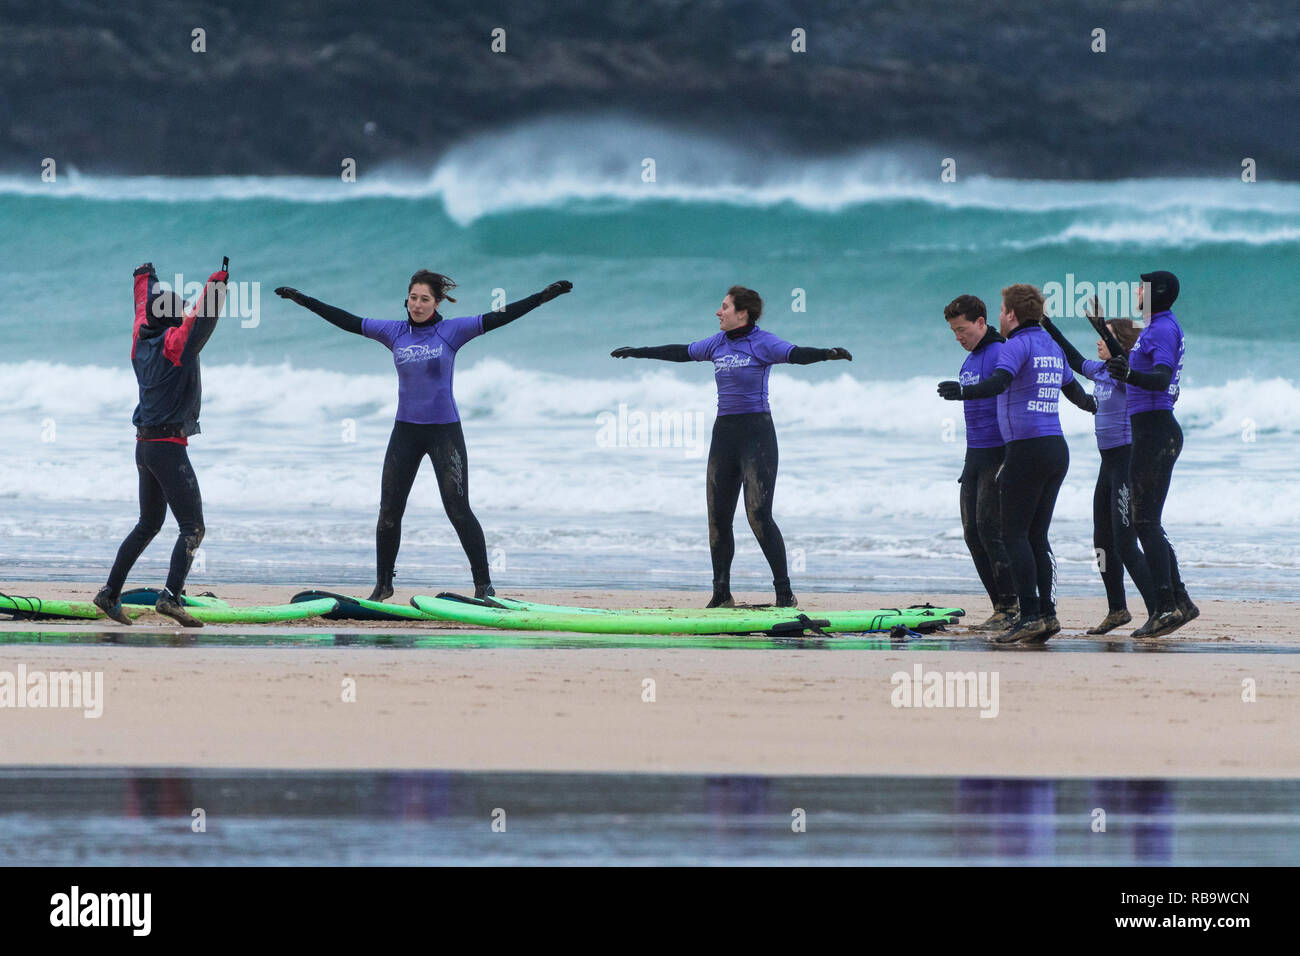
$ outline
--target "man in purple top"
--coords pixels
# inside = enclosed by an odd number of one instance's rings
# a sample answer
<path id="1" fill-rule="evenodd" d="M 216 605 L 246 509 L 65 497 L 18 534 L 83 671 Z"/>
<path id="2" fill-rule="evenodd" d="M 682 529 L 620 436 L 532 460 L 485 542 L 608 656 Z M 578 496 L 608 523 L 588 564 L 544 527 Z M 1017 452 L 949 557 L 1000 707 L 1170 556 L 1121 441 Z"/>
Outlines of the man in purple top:
<path id="1" fill-rule="evenodd" d="M 964 402 L 967 448 L 960 483 L 960 512 L 965 540 L 980 579 L 993 606 L 993 615 L 972 630 L 1004 630 L 1014 624 L 1020 610 L 1009 561 L 1002 538 L 1000 507 L 996 479 L 1004 461 L 1005 445 L 998 419 L 997 396 Z M 985 303 L 975 295 L 960 295 L 945 307 L 944 315 L 958 342 L 969 354 L 962 365 L 959 380 L 961 385 L 976 385 L 990 377 L 995 370 L 1005 338 L 987 325 Z"/>
<path id="2" fill-rule="evenodd" d="M 805 364 L 829 360 L 852 360 L 844 348 L 821 349 L 795 346 L 757 327 L 763 302 L 754 290 L 733 285 L 717 312 L 721 331 L 710 337 L 693 343 L 640 348 L 621 347 L 610 352 L 615 358 L 647 358 L 678 362 L 712 361 L 718 397 L 718 410 L 711 441 L 707 477 L 707 496 L 714 591 L 708 607 L 731 607 L 730 571 L 734 553 L 733 519 L 742 485 L 749 523 L 772 570 L 777 606 L 796 607 L 788 574 L 783 538 L 771 515 L 778 460 L 778 446 L 767 398 L 770 365 L 782 363 Z"/>
<path id="3" fill-rule="evenodd" d="M 1095 430 L 1101 461 L 1093 501 L 1094 523 L 1094 550 L 1108 600 L 1108 613 L 1099 625 L 1088 630 L 1088 634 L 1104 634 L 1132 620 L 1126 601 L 1123 578 L 1125 568 L 1142 596 L 1149 614 L 1153 612 L 1155 597 L 1151 575 L 1139 545 L 1132 516 L 1132 497 L 1129 479 L 1131 444 L 1125 384 L 1114 380 L 1105 367 L 1113 344 L 1117 354 L 1126 354 L 1136 341 L 1138 333 L 1131 319 L 1113 319 L 1102 328 L 1099 304 L 1095 300 L 1089 317 L 1102 336 L 1097 343 L 1098 359 L 1085 359 L 1045 315 L 1041 324 L 1061 348 L 1072 370 L 1095 382 L 1093 396 L 1097 404 Z"/>
<path id="4" fill-rule="evenodd" d="M 512 303 L 500 311 L 445 320 L 437 310 L 441 303 L 457 301 L 448 293 L 457 286 L 449 277 L 423 269 L 413 275 L 408 287 L 407 320 L 364 319 L 321 302 L 290 287 L 278 287 L 275 294 L 306 307 L 341 329 L 379 341 L 392 351 L 399 382 L 398 408 L 383 467 L 380 510 L 376 533 L 377 582 L 369 600 L 382 601 L 394 594 L 392 582 L 401 534 L 401 524 L 409 494 L 424 456 L 432 460 L 444 509 L 469 560 L 477 598 L 494 596 L 482 527 L 469 506 L 466 447 L 452 388 L 456 352 L 474 337 L 504 326 L 540 305 L 572 290 L 570 281 L 556 281 L 542 291 Z"/>
<path id="5" fill-rule="evenodd" d="M 1043 311 L 1043 296 L 1033 285 L 1017 284 L 1003 289 L 1000 328 L 1006 339 L 991 377 L 976 385 L 964 385 L 955 381 L 941 382 L 937 391 L 947 400 L 968 400 L 998 396 L 999 424 L 1007 441 L 1005 461 L 998 483 L 1004 541 L 1019 597 L 1020 617 L 1014 627 L 993 637 L 998 643 L 1042 643 L 1061 630 L 1055 611 L 1055 561 L 1047 537 L 1055 502 L 1069 465 L 1068 449 L 1059 423 L 1058 408 L 1060 394 L 1087 411 L 1095 411 L 1095 405 L 1070 372 L 1061 351 L 1039 324 Z"/>
<path id="6" fill-rule="evenodd" d="M 1181 451 L 1184 436 L 1172 412 L 1179 395 L 1184 355 L 1184 333 L 1171 308 L 1180 291 L 1178 278 L 1166 270 L 1142 274 L 1137 306 L 1151 316 L 1129 356 L 1114 356 L 1106 364 L 1109 373 L 1127 386 L 1127 406 L 1132 436 L 1131 479 L 1135 528 L 1153 578 L 1156 608 L 1146 623 L 1132 634 L 1135 638 L 1165 636 L 1199 615 L 1199 610 L 1191 600 L 1179 574 L 1176 556 L 1160 522 L 1175 463 Z"/>

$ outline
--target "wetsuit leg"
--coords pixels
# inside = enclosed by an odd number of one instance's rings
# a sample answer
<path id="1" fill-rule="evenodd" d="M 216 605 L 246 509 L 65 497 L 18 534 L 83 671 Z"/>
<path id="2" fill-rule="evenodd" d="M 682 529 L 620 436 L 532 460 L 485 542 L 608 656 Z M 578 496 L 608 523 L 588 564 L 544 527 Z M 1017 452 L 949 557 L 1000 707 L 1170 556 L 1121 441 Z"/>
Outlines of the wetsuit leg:
<path id="1" fill-rule="evenodd" d="M 136 561 L 163 526 L 166 515 L 166 501 L 161 487 L 146 462 L 146 446 L 155 443 L 137 441 L 135 455 L 138 474 L 139 498 L 139 518 L 136 525 L 120 545 L 106 584 L 113 597 L 120 595 L 127 576 Z"/>
<path id="2" fill-rule="evenodd" d="M 1102 451 L 1103 467 L 1108 472 L 1111 495 L 1111 526 L 1113 530 L 1114 549 L 1142 597 L 1149 615 L 1155 611 L 1155 597 L 1151 574 L 1139 544 L 1133 520 L 1130 481 L 1131 444 Z"/>
<path id="3" fill-rule="evenodd" d="M 1157 410 L 1134 414 L 1130 420 L 1133 438 L 1130 470 L 1133 500 L 1133 515 L 1136 532 L 1151 573 L 1157 613 L 1175 610 L 1173 569 L 1175 565 L 1172 547 L 1161 524 L 1163 507 L 1169 490 L 1173 468 L 1182 448 L 1183 437 L 1181 429 L 1169 410 Z"/>
<path id="4" fill-rule="evenodd" d="M 790 588 L 786 554 L 782 535 L 772 516 L 773 500 L 779 460 L 779 451 L 774 425 L 769 413 L 755 413 L 741 416 L 727 416 L 750 419 L 742 424 L 746 433 L 740 437 L 740 468 L 744 491 L 746 512 L 749 524 L 772 571 L 774 584 L 778 590 Z"/>
<path id="5" fill-rule="evenodd" d="M 1048 617 L 1056 615 L 1057 574 L 1055 558 L 1049 542 L 1048 535 L 1056 501 L 1061 487 L 1068 471 L 1069 461 L 1068 446 L 1062 436 L 1047 436 L 1033 441 L 1041 442 L 1039 474 L 1042 483 L 1041 491 L 1028 532 L 1029 542 L 1034 555 L 1040 613 Z"/>
<path id="6" fill-rule="evenodd" d="M 1116 547 L 1113 515 L 1116 490 L 1112 486 L 1112 470 L 1107 461 L 1107 451 L 1103 449 L 1101 463 L 1094 491 L 1093 504 L 1094 531 L 1093 535 L 1094 555 L 1098 565 L 1107 598 L 1109 611 L 1114 612 L 1127 609 L 1123 577 L 1125 568 Z"/>
<path id="7" fill-rule="evenodd" d="M 969 449 L 961 478 L 960 506 L 964 537 L 979 577 L 994 607 L 999 608 L 1014 604 L 1017 599 L 1009 562 L 1002 538 L 1000 507 L 996 479 L 1002 464 L 1003 449 Z"/>
<path id="8" fill-rule="evenodd" d="M 205 531 L 200 489 L 185 446 L 169 442 L 140 442 L 151 447 L 146 452 L 146 459 L 179 526 L 178 537 L 172 552 L 166 586 L 175 595 L 179 595 L 183 589 L 196 551 L 204 538 Z"/>
<path id="9" fill-rule="evenodd" d="M 1004 542 L 1011 564 L 1022 617 L 1055 614 L 1055 562 L 1046 538 L 1056 498 L 1068 468 L 1068 448 L 1060 435 L 1010 441 L 1006 447 L 1006 459 L 999 481 L 1000 502 Z"/>
<path id="10" fill-rule="evenodd" d="M 460 421 L 450 423 L 418 426 L 426 431 L 425 448 L 433 464 L 445 512 L 457 535 L 469 561 L 475 586 L 490 584 L 490 574 L 483 530 L 469 503 L 467 453 Z"/>
<path id="11" fill-rule="evenodd" d="M 381 482 L 381 501 L 376 533 L 377 571 L 380 579 L 391 578 L 400 546 L 402 520 L 409 495 L 425 451 L 418 425 L 396 420 L 386 451 Z"/>
<path id="12" fill-rule="evenodd" d="M 727 421 L 738 416 L 717 416 L 714 425 L 708 461 L 706 492 L 714 593 L 720 595 L 729 593 L 730 570 L 735 550 L 733 528 L 734 516 L 742 485 L 742 473 L 735 443 L 735 427 Z"/>

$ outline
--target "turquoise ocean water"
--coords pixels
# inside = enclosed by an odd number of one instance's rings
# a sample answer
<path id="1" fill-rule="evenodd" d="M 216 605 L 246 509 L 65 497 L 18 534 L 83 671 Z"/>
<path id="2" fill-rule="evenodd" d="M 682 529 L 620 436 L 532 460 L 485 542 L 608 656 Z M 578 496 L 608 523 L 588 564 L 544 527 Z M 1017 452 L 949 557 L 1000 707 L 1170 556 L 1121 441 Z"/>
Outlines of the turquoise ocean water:
<path id="1" fill-rule="evenodd" d="M 782 454 L 775 513 L 792 555 L 796 590 L 857 587 L 905 592 L 979 591 L 960 533 L 956 481 L 965 444 L 959 409 L 935 396 L 935 382 L 955 375 L 964 356 L 941 317 L 944 304 L 963 291 L 996 303 L 1002 285 L 1134 281 L 1142 270 L 1169 268 L 1183 280 L 1177 312 L 1187 332 L 1187 360 L 1177 413 L 1187 436 L 1165 517 L 1194 595 L 1298 598 L 1300 503 L 1295 494 L 1300 335 L 1294 286 L 1300 270 L 1300 184 L 1195 179 L 1068 183 L 964 178 L 949 184 L 900 153 L 868 152 L 812 161 L 748 155 L 706 138 L 613 122 L 567 122 L 462 142 L 429 168 L 362 169 L 357 182 L 266 178 L 182 179 L 0 176 L 0 578 L 100 578 L 134 519 L 133 378 L 129 366 L 132 268 L 152 259 L 162 276 L 200 282 L 228 254 L 242 312 L 227 319 L 204 352 L 203 434 L 190 443 L 203 490 L 208 534 L 191 589 L 233 580 L 302 584 L 370 580 L 381 461 L 397 400 L 390 354 L 272 296 L 283 283 L 362 315 L 398 319 L 409 274 L 422 267 L 449 273 L 461 284 L 454 314 L 476 314 L 567 277 L 575 292 L 463 348 L 455 384 L 469 448 L 471 493 L 501 584 L 706 588 L 709 579 L 703 474 L 715 394 L 708 366 L 610 360 L 612 347 L 698 340 L 717 329 L 713 313 L 729 284 L 751 285 L 766 297 L 765 327 L 796 344 L 849 347 L 855 362 L 773 370 L 770 393 Z M 1052 532 L 1064 593 L 1101 593 L 1091 562 L 1091 498 L 1098 460 L 1089 417 L 1066 405 L 1061 413 L 1073 459 Z M 418 479 L 405 522 L 399 586 L 467 587 L 468 572 L 429 471 Z M 767 570 L 740 517 L 735 582 L 741 590 L 767 588 Z M 1058 321 L 1086 356 L 1095 346 L 1087 324 L 1065 307 Z M 171 540 L 147 551 L 135 578 L 160 577 Z M 656 182 L 642 181 L 642 157 L 656 157 Z"/>

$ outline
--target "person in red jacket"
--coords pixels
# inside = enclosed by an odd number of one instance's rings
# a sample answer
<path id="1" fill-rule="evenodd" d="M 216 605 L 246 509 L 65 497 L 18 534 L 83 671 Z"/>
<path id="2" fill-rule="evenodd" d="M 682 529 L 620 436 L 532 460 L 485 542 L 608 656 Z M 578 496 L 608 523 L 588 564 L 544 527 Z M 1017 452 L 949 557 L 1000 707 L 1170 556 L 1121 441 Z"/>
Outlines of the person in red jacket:
<path id="1" fill-rule="evenodd" d="M 200 490 L 187 453 L 188 437 L 198 433 L 201 398 L 200 353 L 214 331 L 224 300 L 228 275 L 226 260 L 221 269 L 210 276 L 199 299 L 189 309 L 178 295 L 162 290 L 152 263 L 146 263 L 134 271 L 135 315 L 132 336 L 132 363 L 138 382 L 139 401 L 132 420 L 136 428 L 136 463 L 139 476 L 140 518 L 119 549 L 106 584 L 94 598 L 94 604 L 113 620 L 131 625 L 119 598 L 126 578 L 136 560 L 161 529 L 169 506 L 179 525 L 179 535 L 173 548 L 167 581 L 154 609 L 188 627 L 203 626 L 182 607 L 180 596 L 195 553 L 205 535 Z"/>

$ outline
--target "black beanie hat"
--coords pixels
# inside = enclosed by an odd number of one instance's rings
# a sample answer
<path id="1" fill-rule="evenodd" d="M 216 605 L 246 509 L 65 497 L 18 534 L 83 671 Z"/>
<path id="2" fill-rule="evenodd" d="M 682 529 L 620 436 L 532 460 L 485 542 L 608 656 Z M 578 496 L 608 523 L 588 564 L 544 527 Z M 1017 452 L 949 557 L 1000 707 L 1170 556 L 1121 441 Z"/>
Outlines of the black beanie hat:
<path id="1" fill-rule="evenodd" d="M 1140 278 L 1145 283 L 1149 283 L 1151 292 L 1149 304 L 1151 314 L 1169 310 L 1178 297 L 1180 287 L 1178 279 L 1173 273 L 1162 270 L 1141 274 Z"/>

